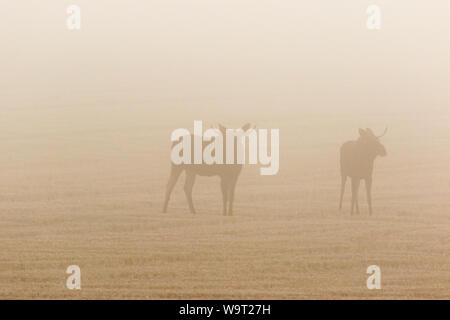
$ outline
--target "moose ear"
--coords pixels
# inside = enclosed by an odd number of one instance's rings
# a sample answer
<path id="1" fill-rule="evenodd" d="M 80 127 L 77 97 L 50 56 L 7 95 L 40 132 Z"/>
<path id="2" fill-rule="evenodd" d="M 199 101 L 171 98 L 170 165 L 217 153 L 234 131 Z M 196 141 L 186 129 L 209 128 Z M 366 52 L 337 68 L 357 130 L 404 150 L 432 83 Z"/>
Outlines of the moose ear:
<path id="1" fill-rule="evenodd" d="M 364 130 L 360 128 L 359 131 L 360 136 L 362 136 L 362 137 L 367 135 L 366 131 L 364 131 Z"/>
<path id="2" fill-rule="evenodd" d="M 220 131 L 225 132 L 226 130 L 226 128 L 221 124 L 219 124 L 219 127 Z"/>
<path id="3" fill-rule="evenodd" d="M 248 123 L 244 125 L 243 125 L 241 129 L 244 131 L 246 131 L 252 126 L 250 125 L 252 124 Z"/>

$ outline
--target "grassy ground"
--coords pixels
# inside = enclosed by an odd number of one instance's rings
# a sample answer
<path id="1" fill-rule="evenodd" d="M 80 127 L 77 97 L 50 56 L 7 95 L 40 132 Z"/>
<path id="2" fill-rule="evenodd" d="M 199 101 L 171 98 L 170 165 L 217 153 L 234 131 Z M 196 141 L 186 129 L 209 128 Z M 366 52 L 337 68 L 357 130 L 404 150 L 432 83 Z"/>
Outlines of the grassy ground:
<path id="1" fill-rule="evenodd" d="M 298 214 L 279 218 L 270 215 L 260 217 L 258 211 L 249 216 L 223 217 L 217 214 L 200 213 L 195 217 L 188 214 L 185 209 L 177 208 L 167 215 L 148 210 L 124 207 L 98 209 L 95 215 L 73 212 L 55 220 L 53 214 L 34 211 L 35 217 L 31 218 L 23 213 L 8 219 L 3 216 L 1 250 L 1 284 L 0 297 L 5 298 L 193 298 L 375 298 L 448 298 L 450 274 L 449 265 L 449 235 L 446 220 L 439 216 L 424 217 L 419 214 L 398 213 L 376 217 L 359 216 L 347 217 L 336 213 L 317 216 L 313 213 Z M 80 265 L 82 272 L 82 291 L 76 292 L 65 289 L 65 269 L 72 264 Z M 366 268 L 373 264 L 380 266 L 382 273 L 382 291 L 369 291 L 366 287 Z"/>
<path id="2" fill-rule="evenodd" d="M 280 128 L 282 143 L 279 175 L 272 177 L 261 177 L 257 167 L 245 167 L 236 190 L 235 216 L 222 217 L 219 185 L 216 178 L 199 178 L 195 185 L 194 200 L 198 215 L 189 214 L 182 189 L 183 175 L 174 191 L 168 213 L 161 214 L 164 187 L 169 174 L 168 141 L 171 125 L 157 129 L 144 126 L 144 120 L 130 125 L 131 118 L 94 120 L 82 130 L 63 129 L 64 120 L 81 120 L 66 110 L 54 110 L 42 117 L 41 130 L 21 129 L 4 135 L 5 152 L 1 161 L 2 167 L 0 226 L 0 298 L 20 299 L 91 298 L 137 299 L 254 298 L 327 298 L 345 299 L 390 298 L 448 299 L 450 295 L 450 246 L 448 152 L 443 138 L 409 138 L 413 131 L 405 124 L 385 138 L 389 156 L 376 162 L 374 187 L 374 216 L 368 217 L 363 188 L 361 195 L 361 215 L 349 217 L 349 196 L 347 192 L 343 213 L 337 210 L 339 179 L 337 167 L 337 151 L 340 143 L 356 135 L 356 129 L 313 138 L 307 134 L 298 139 L 294 135 L 303 127 L 327 128 L 326 120 L 296 126 L 286 123 Z M 71 291 L 66 288 L 66 268 L 73 264 L 81 266 L 82 291 Z M 382 269 L 382 290 L 368 290 L 366 268 L 374 263 Z M 434 129 L 444 132 L 446 120 L 434 122 Z M 5 121 L 14 114 L 3 113 Z M 26 115 L 15 112 L 16 119 Z M 426 152 L 415 153 L 416 148 Z"/>

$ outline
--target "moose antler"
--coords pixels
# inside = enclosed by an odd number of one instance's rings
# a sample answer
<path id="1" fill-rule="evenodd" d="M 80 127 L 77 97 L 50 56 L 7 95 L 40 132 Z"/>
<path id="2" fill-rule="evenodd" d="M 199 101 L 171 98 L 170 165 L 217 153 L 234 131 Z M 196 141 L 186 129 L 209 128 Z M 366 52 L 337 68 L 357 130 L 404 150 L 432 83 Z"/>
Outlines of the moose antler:
<path id="1" fill-rule="evenodd" d="M 382 135 L 381 135 L 376 138 L 381 138 L 382 137 L 387 133 L 388 129 L 388 127 L 386 127 L 385 130 Z"/>

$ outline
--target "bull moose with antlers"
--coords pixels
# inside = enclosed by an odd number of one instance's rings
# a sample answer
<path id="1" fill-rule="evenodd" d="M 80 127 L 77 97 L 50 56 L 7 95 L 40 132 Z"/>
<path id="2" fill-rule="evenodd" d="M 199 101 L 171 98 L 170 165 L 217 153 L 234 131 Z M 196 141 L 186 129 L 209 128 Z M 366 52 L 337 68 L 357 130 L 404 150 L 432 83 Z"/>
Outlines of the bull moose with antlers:
<path id="1" fill-rule="evenodd" d="M 385 157 L 387 154 L 385 147 L 380 143 L 379 139 L 387 133 L 387 127 L 385 131 L 381 136 L 376 136 L 371 129 L 359 129 L 360 138 L 355 141 L 349 141 L 343 144 L 340 150 L 341 184 L 340 202 L 339 209 L 342 209 L 342 203 L 347 177 L 351 178 L 352 193 L 351 208 L 351 212 L 352 216 L 355 208 L 358 215 L 359 213 L 358 196 L 358 192 L 361 180 L 365 180 L 368 206 L 370 216 L 372 213 L 372 194 L 371 196 L 373 167 L 374 161 L 377 156 Z"/>

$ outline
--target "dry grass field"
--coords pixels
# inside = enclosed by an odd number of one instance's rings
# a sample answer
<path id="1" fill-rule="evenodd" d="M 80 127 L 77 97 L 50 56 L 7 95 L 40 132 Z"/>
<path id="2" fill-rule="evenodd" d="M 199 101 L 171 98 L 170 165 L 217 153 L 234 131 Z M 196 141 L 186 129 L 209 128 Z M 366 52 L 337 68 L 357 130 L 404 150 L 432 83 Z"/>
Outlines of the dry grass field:
<path id="1" fill-rule="evenodd" d="M 238 182 L 234 217 L 221 216 L 221 195 L 217 178 L 199 178 L 194 189 L 194 200 L 198 213 L 190 215 L 182 188 L 184 175 L 174 190 L 167 214 L 161 213 L 164 189 L 169 173 L 169 137 L 172 129 L 179 126 L 192 130 L 193 118 L 180 119 L 178 124 L 170 124 L 168 115 L 150 119 L 144 116 L 149 108 L 141 106 L 110 107 L 61 108 L 51 107 L 2 109 L 0 120 L 8 130 L 2 132 L 2 145 L 0 192 L 0 298 L 85 299 L 202 299 L 206 298 L 343 299 L 410 299 L 448 299 L 450 295 L 450 194 L 448 114 L 432 118 L 425 115 L 413 115 L 406 121 L 394 114 L 378 115 L 353 114 L 353 119 L 347 115 L 331 114 L 328 118 L 310 110 L 302 118 L 290 120 L 280 109 L 277 117 L 260 117 L 258 126 L 271 128 L 276 122 L 280 129 L 280 173 L 275 176 L 260 176 L 258 166 L 246 166 Z M 389 156 L 376 161 L 374 188 L 374 216 L 368 216 L 364 189 L 360 191 L 362 214 L 350 216 L 348 188 L 343 213 L 337 210 L 339 189 L 338 150 L 341 142 L 357 137 L 357 123 L 389 123 L 390 131 L 383 140 Z M 67 290 L 65 269 L 72 264 L 80 265 L 82 275 L 82 290 Z M 382 274 L 382 289 L 370 291 L 366 287 L 366 268 L 373 264 L 380 266 Z M 34 127 L 6 125 L 12 122 L 24 123 L 31 114 L 40 119 Z M 243 121 L 206 112 L 205 117 L 220 118 L 226 123 L 237 126 Z"/>

